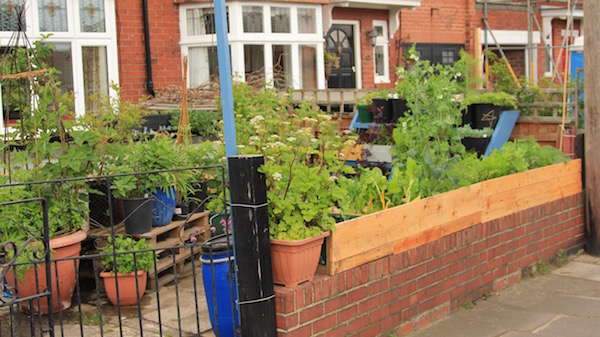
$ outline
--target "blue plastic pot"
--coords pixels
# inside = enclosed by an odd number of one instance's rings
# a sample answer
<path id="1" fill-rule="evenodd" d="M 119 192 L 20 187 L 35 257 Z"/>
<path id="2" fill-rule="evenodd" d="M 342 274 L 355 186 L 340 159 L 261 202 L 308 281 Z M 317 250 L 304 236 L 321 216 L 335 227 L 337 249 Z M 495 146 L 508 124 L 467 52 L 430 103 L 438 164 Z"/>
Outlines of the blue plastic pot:
<path id="1" fill-rule="evenodd" d="M 159 189 L 153 194 L 154 198 L 153 203 L 153 213 L 152 226 L 164 226 L 171 222 L 174 212 L 176 205 L 176 191 L 174 186 L 167 189 Z"/>
<path id="2" fill-rule="evenodd" d="M 235 270 L 231 234 L 228 243 L 226 234 L 209 239 L 202 247 L 202 255 L 200 259 L 202 263 L 202 273 L 205 295 L 211 324 L 213 331 L 217 337 L 231 337 L 238 336 L 235 331 L 239 324 L 239 312 L 236 304 L 238 299 L 237 289 L 235 285 Z"/>

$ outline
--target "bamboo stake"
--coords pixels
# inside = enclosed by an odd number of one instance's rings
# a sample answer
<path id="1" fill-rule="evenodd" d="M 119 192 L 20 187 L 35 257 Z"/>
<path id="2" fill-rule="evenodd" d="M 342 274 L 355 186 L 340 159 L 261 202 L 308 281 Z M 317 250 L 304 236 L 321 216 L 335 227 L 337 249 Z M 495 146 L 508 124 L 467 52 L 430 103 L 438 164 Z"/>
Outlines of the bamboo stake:
<path id="1" fill-rule="evenodd" d="M 191 131 L 189 127 L 189 122 L 187 96 L 187 69 L 188 61 L 187 56 L 184 56 L 183 61 L 183 70 L 182 93 L 182 104 L 181 113 L 178 126 L 177 138 L 176 143 L 178 144 L 187 143 L 191 142 Z"/>
<path id="2" fill-rule="evenodd" d="M 559 139 L 559 145 L 558 149 L 562 151 L 563 141 L 565 129 L 565 124 L 567 109 L 567 83 L 570 65 L 569 44 L 570 30 L 570 26 L 571 25 L 567 24 L 566 30 L 565 69 L 564 73 L 563 90 L 563 102 L 562 119 L 560 132 Z M 568 0 L 567 9 L 567 23 L 570 21 L 571 11 L 571 2 L 572 1 Z"/>

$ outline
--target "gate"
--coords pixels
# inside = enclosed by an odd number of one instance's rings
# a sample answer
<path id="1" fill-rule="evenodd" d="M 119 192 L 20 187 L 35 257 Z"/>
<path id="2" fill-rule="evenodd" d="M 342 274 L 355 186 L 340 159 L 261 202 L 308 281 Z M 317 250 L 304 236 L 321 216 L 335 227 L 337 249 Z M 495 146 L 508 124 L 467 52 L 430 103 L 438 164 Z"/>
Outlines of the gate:
<path id="1" fill-rule="evenodd" d="M 67 206 L 57 208 L 50 199 L 36 198 L 0 203 L 0 235 L 1 242 L 0 263 L 3 286 L 0 302 L 0 336 L 213 336 L 238 336 L 239 316 L 235 303 L 236 288 L 232 246 L 229 240 L 226 201 L 223 186 L 224 168 L 212 167 L 222 173 L 210 175 L 208 196 L 197 197 L 192 204 L 194 209 L 185 214 L 176 215 L 171 221 L 146 233 L 130 235 L 125 234 L 125 221 L 129 218 L 123 215 L 123 207 L 112 197 L 111 184 L 116 175 L 93 178 L 70 179 L 28 184 L 0 185 L 0 190 L 13 189 L 1 196 L 12 195 L 17 198 L 22 189 L 36 191 L 37 185 L 56 186 L 67 184 L 83 184 L 79 195 L 85 195 L 86 213 L 77 215 L 89 220 L 90 225 L 79 248 L 63 254 L 52 237 L 54 221 L 62 214 L 74 211 Z M 130 281 L 118 271 L 127 264 L 123 260 L 129 261 L 128 267 L 136 274 L 148 266 L 148 271 L 143 278 L 132 277 L 133 290 L 121 290 Z M 125 250 L 109 243 L 130 237 L 135 245 L 143 241 L 153 246 Z M 217 214 L 204 211 L 203 206 L 207 201 L 218 197 L 223 199 L 223 210 Z M 169 203 L 154 195 L 148 202 L 163 211 L 176 211 Z M 226 243 L 218 250 L 208 241 L 219 229 L 225 232 L 219 238 Z M 108 261 L 112 261 L 116 272 L 106 274 L 115 278 L 111 286 L 103 272 Z M 177 170 L 166 170 L 133 174 L 160 174 Z M 112 304 L 109 294 L 111 287 L 117 287 Z M 43 230 L 35 232 L 42 224 Z M 204 168 L 193 168 L 197 172 Z"/>

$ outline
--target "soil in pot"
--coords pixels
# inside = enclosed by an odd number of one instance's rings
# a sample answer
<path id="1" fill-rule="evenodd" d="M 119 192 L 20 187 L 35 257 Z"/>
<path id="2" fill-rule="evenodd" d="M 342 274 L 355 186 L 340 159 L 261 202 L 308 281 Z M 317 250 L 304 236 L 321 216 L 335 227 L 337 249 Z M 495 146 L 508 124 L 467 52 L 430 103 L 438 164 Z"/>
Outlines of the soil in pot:
<path id="1" fill-rule="evenodd" d="M 141 234 L 149 232 L 152 230 L 153 213 L 153 205 L 152 198 L 139 198 L 135 199 L 121 199 L 121 202 L 123 210 L 123 214 L 125 225 L 125 230 L 127 234 Z"/>
<path id="2" fill-rule="evenodd" d="M 71 301 L 76 282 L 75 273 L 79 268 L 79 260 L 75 263 L 71 260 L 64 260 L 51 264 L 51 282 L 53 297 L 52 313 L 56 313 L 60 310 L 67 310 L 71 305 Z M 47 290 L 46 267 L 45 263 L 41 263 L 35 268 L 30 268 L 26 271 L 22 281 L 17 280 L 16 285 L 16 292 L 20 298 L 32 296 Z M 81 230 L 75 233 L 50 240 L 49 245 L 52 251 L 52 259 L 73 258 L 79 256 L 81 249 L 81 243 L 87 236 L 85 231 Z M 22 311 L 31 314 L 49 314 L 49 308 L 47 298 L 41 298 L 38 305 L 38 300 L 33 301 L 33 310 L 28 302 L 22 302 L 20 305 Z M 7 273 L 5 278 L 9 286 L 15 287 L 15 277 L 12 269 Z M 36 288 L 36 274 L 37 276 L 37 291 Z M 60 293 L 60 301 L 57 294 Z"/>
<path id="3" fill-rule="evenodd" d="M 147 283 L 147 272 L 143 271 L 139 271 L 135 273 L 124 274 L 120 273 L 115 274 L 107 271 L 100 272 L 100 276 L 104 279 L 104 285 L 107 296 L 110 302 L 115 306 L 119 305 L 124 306 L 136 305 L 138 302 L 138 297 L 141 301 L 145 291 Z M 118 286 L 119 292 L 117 297 L 117 277 L 118 279 Z"/>

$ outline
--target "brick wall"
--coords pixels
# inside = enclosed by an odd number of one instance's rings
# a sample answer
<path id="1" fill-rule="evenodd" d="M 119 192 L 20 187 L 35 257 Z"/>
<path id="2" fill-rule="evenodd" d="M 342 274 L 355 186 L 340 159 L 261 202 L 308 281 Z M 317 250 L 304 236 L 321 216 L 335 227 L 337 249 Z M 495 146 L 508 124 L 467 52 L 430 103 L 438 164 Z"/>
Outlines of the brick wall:
<path id="1" fill-rule="evenodd" d="M 122 91 L 122 99 L 136 102 L 149 94 L 147 87 L 145 40 L 144 33 L 142 3 L 138 1 L 116 1 L 118 50 L 119 56 L 119 80 Z M 181 60 L 181 54 L 179 44 L 180 35 L 178 6 L 174 5 L 172 0 L 158 0 L 156 1 L 148 1 L 150 39 L 154 88 L 161 88 L 171 85 L 180 85 L 182 79 Z"/>
<path id="2" fill-rule="evenodd" d="M 583 195 L 579 194 L 526 210 L 495 220 L 480 224 L 402 253 L 385 257 L 334 276 L 316 275 L 313 281 L 302 284 L 295 288 L 275 287 L 278 336 L 387 336 L 391 333 L 406 334 L 421 328 L 459 308 L 464 302 L 477 300 L 485 290 L 498 291 L 517 282 L 540 260 L 550 262 L 560 251 L 580 248 L 584 239 L 584 220 Z"/>

